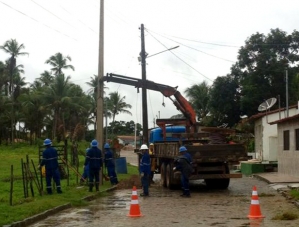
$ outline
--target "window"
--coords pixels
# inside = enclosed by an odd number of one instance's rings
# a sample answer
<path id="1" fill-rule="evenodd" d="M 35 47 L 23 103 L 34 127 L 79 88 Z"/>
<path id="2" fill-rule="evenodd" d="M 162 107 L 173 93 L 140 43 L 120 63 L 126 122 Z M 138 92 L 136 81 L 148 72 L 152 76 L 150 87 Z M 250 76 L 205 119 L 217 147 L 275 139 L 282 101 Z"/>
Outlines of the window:
<path id="1" fill-rule="evenodd" d="M 299 150 L 299 129 L 295 129 L 295 149 L 298 150 Z"/>
<path id="2" fill-rule="evenodd" d="M 290 136 L 289 130 L 285 130 L 284 132 L 283 130 L 283 150 L 289 150 L 290 146 L 290 138 L 289 134 Z"/>

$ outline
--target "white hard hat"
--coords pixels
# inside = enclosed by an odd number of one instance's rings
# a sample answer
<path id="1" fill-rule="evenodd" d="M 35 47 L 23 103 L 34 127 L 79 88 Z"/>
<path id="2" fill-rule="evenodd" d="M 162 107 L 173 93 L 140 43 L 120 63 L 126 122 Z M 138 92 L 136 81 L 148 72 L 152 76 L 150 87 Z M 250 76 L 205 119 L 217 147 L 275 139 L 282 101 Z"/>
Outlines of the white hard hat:
<path id="1" fill-rule="evenodd" d="M 143 144 L 140 148 L 140 150 L 143 150 L 148 149 L 147 145 L 145 144 Z"/>

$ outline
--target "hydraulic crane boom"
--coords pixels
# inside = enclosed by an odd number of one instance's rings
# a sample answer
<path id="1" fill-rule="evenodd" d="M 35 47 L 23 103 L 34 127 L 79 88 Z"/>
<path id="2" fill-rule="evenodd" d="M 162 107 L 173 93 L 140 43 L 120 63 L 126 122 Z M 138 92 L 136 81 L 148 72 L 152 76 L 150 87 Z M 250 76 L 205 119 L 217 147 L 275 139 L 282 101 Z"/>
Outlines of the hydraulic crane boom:
<path id="1" fill-rule="evenodd" d="M 167 85 L 161 84 L 156 83 L 152 81 L 146 80 L 145 83 L 140 79 L 124 76 L 110 73 L 103 77 L 103 81 L 112 82 L 133 86 L 139 90 L 139 88 L 145 88 L 147 89 L 161 92 L 164 96 L 169 98 L 177 108 L 177 109 L 181 111 L 185 117 L 187 121 L 185 121 L 186 126 L 192 127 L 192 131 L 195 132 L 196 130 L 196 114 L 194 110 L 190 104 L 181 94 L 177 89 L 177 87 L 172 87 Z M 165 125 L 167 123 L 172 123 L 169 121 L 165 122 L 165 120 L 157 120 L 157 123 L 160 127 Z M 171 96 L 174 96 L 176 100 L 172 100 Z M 172 119 L 174 120 L 173 122 L 177 121 L 176 119 Z"/>

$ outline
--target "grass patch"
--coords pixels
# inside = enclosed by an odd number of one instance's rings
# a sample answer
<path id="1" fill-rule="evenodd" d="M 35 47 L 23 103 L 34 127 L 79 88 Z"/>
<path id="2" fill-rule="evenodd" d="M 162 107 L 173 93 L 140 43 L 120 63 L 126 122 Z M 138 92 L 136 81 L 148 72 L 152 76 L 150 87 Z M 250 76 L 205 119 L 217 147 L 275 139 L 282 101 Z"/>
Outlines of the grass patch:
<path id="1" fill-rule="evenodd" d="M 298 200 L 299 200 L 299 190 L 297 189 L 294 189 L 290 190 L 289 194 L 293 199 Z"/>
<path id="2" fill-rule="evenodd" d="M 54 189 L 53 195 L 48 195 L 45 193 L 41 196 L 39 195 L 38 190 L 34 182 L 32 184 L 34 195 L 33 197 L 29 186 L 27 199 L 24 196 L 24 189 L 21 164 L 21 160 L 26 161 L 26 157 L 29 157 L 31 171 L 33 172 L 31 161 L 32 160 L 37 167 L 38 163 L 38 146 L 31 146 L 24 144 L 22 145 L 18 144 L 13 147 L 0 145 L 0 211 L 1 215 L 0 222 L 0 226 L 6 225 L 29 217 L 61 205 L 69 203 L 73 206 L 79 207 L 88 205 L 88 202 L 81 199 L 91 194 L 88 190 L 87 185 L 79 185 L 79 176 L 69 167 L 69 185 L 66 178 L 61 180 L 62 194 L 56 194 Z M 132 175 L 138 174 L 138 168 L 128 164 L 127 166 L 128 174 L 118 174 L 119 181 L 124 181 Z M 85 158 L 83 154 L 85 154 L 85 149 L 90 144 L 86 142 L 79 145 L 79 151 L 82 150 L 82 155 L 79 155 L 79 167 L 78 172 L 83 174 L 83 165 Z M 12 206 L 10 206 L 11 166 L 13 166 L 13 173 L 14 179 L 13 183 Z M 103 181 L 103 185 L 100 185 L 100 192 L 111 187 L 111 186 L 109 181 Z M 43 186 L 45 192 L 45 178 L 43 178 Z M 105 193 L 97 194 L 97 196 L 105 196 L 106 192 Z M 69 156 L 67 160 L 72 160 Z"/>
<path id="3" fill-rule="evenodd" d="M 261 197 L 272 197 L 276 195 L 274 194 L 272 194 L 262 193 L 258 196 Z"/>
<path id="4" fill-rule="evenodd" d="M 292 212 L 283 212 L 285 213 L 278 214 L 273 217 L 272 220 L 294 220 L 298 219 L 298 215 Z"/>

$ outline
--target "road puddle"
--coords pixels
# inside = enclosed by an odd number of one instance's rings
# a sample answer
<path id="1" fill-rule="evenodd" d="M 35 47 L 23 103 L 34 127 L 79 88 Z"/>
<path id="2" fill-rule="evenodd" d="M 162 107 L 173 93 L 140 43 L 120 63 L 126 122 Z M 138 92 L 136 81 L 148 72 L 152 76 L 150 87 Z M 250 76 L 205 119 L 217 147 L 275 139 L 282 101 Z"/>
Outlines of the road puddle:
<path id="1" fill-rule="evenodd" d="M 89 206 L 82 208 L 71 208 L 49 217 L 37 223 L 29 226 L 34 227 L 39 227 L 62 226 L 66 227 L 71 226 L 93 226 L 96 221 L 100 221 L 102 216 L 106 214 L 113 213 L 117 214 L 118 212 L 123 213 L 127 210 L 129 210 L 131 200 L 131 196 L 128 192 L 122 191 L 118 191 L 116 192 L 112 192 L 110 196 L 100 198 L 90 202 Z"/>

